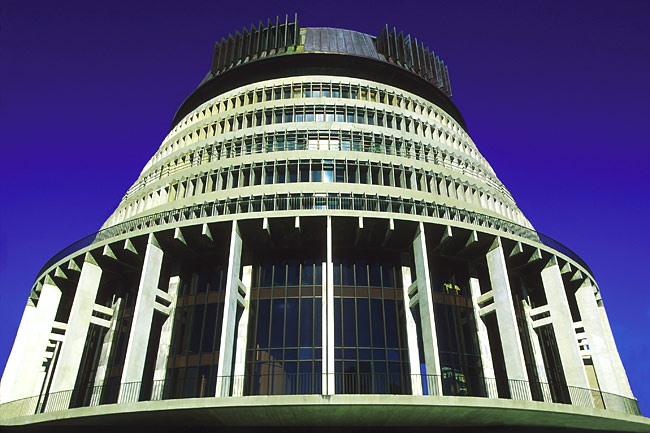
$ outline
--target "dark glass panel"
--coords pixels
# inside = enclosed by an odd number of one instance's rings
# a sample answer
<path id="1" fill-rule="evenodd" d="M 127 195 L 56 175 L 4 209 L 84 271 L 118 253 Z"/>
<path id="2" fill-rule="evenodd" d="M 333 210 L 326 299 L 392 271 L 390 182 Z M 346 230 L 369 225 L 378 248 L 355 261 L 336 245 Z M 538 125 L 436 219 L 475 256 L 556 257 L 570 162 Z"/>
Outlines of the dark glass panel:
<path id="1" fill-rule="evenodd" d="M 314 285 L 314 268 L 312 260 L 305 260 L 304 264 L 302 265 L 301 280 L 302 285 Z"/>
<path id="2" fill-rule="evenodd" d="M 386 333 L 386 343 L 387 347 L 399 347 L 399 344 L 397 335 L 397 318 L 395 308 L 395 300 L 384 300 L 385 313 Z"/>
<path id="3" fill-rule="evenodd" d="M 356 284 L 358 286 L 367 286 L 368 284 L 367 269 L 366 260 L 357 260 L 355 264 L 355 268 Z"/>
<path id="4" fill-rule="evenodd" d="M 198 353 L 200 350 L 201 337 L 205 304 L 200 304 L 195 307 L 192 329 L 191 341 L 190 346 L 190 353 Z"/>
<path id="5" fill-rule="evenodd" d="M 313 333 L 313 300 L 310 298 L 301 298 L 300 301 L 300 347 L 311 347 L 313 342 L 312 331 Z"/>
<path id="6" fill-rule="evenodd" d="M 357 317 L 358 339 L 358 347 L 370 347 L 370 324 L 369 311 L 368 309 L 369 305 L 368 299 L 359 298 L 357 301 Z"/>
<path id="7" fill-rule="evenodd" d="M 342 347 L 342 338 L 341 340 L 342 332 L 341 305 L 341 298 L 334 298 L 334 333 L 335 347 Z"/>
<path id="8" fill-rule="evenodd" d="M 296 298 L 288 298 L 286 301 L 286 313 L 285 336 L 285 347 L 298 347 L 299 304 L 299 300 Z"/>
<path id="9" fill-rule="evenodd" d="M 274 348 L 283 347 L 284 329 L 284 323 L 285 299 L 273 299 L 272 301 L 271 334 L 270 347 Z"/>
<path id="10" fill-rule="evenodd" d="M 346 347 L 354 347 L 356 346 L 355 305 L 354 299 L 349 299 L 345 298 L 347 299 L 343 299 L 343 323 L 344 345 Z"/>
<path id="11" fill-rule="evenodd" d="M 202 346 L 202 352 L 213 352 L 214 338 L 218 309 L 218 304 L 214 303 L 207 304 L 206 312 L 206 316 Z"/>
<path id="12" fill-rule="evenodd" d="M 353 263 L 348 259 L 342 259 L 342 272 L 341 270 L 342 277 L 342 285 L 350 285 L 348 286 L 354 285 L 354 270 Z"/>
<path id="13" fill-rule="evenodd" d="M 294 259 L 288 261 L 288 265 L 287 286 L 295 286 L 299 285 L 300 277 L 300 266 L 299 261 Z"/>
<path id="14" fill-rule="evenodd" d="M 381 287 L 381 278 L 380 267 L 378 263 L 372 263 L 369 267 L 369 285 L 375 287 Z"/>
<path id="15" fill-rule="evenodd" d="M 314 347 L 321 347 L 322 343 L 322 336 L 321 332 L 322 322 L 322 309 L 321 298 L 314 298 L 314 334 Z M 315 353 L 315 358 L 320 359 L 320 350 L 317 350 L 317 353 Z M 335 313 L 336 311 L 336 298 L 335 300 Z"/>
<path id="16" fill-rule="evenodd" d="M 259 307 L 257 321 L 256 343 L 258 348 L 269 348 L 268 342 L 270 325 L 270 307 L 271 301 L 268 299 L 263 299 L 259 301 Z"/>
<path id="17" fill-rule="evenodd" d="M 384 338 L 384 321 L 382 307 L 382 303 L 381 299 L 370 299 L 371 307 L 372 333 L 372 343 L 374 347 L 385 347 Z"/>
<path id="18" fill-rule="evenodd" d="M 286 282 L 286 265 L 284 261 L 279 264 L 274 265 L 274 286 L 284 286 Z"/>
<path id="19" fill-rule="evenodd" d="M 394 282 L 393 273 L 393 268 L 391 264 L 386 262 L 384 262 L 382 266 L 382 280 L 383 287 L 387 287 L 389 288 L 396 287 Z"/>
<path id="20" fill-rule="evenodd" d="M 334 260 L 333 263 L 333 283 L 336 287 L 336 285 L 341 285 L 341 264 L 339 260 Z"/>
<path id="21" fill-rule="evenodd" d="M 273 267 L 271 262 L 264 262 L 260 268 L 260 287 L 270 287 L 272 284 L 272 273 Z"/>

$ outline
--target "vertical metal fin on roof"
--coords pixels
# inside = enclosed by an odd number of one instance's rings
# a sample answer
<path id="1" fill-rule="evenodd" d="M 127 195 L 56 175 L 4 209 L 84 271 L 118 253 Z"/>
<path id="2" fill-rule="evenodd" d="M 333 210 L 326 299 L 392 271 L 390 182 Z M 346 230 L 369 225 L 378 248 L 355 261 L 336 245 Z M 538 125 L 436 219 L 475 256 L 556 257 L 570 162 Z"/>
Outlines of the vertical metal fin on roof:
<path id="1" fill-rule="evenodd" d="M 450 98 L 452 95 L 448 69 L 436 54 L 421 43 L 418 45 L 417 38 L 412 38 L 408 33 L 405 37 L 403 32 L 397 33 L 396 29 L 389 30 L 388 25 L 385 25 L 380 32 L 375 41 L 375 45 L 377 52 L 385 57 L 387 61 L 394 63 L 407 69 L 417 74 L 437 87 Z"/>
<path id="2" fill-rule="evenodd" d="M 285 15 L 285 20 L 281 21 L 278 15 L 274 25 L 269 17 L 266 27 L 261 20 L 257 28 L 252 23 L 249 30 L 245 27 L 242 32 L 236 31 L 234 36 L 230 33 L 227 39 L 222 38 L 220 42 L 215 43 L 211 67 L 211 72 L 214 77 L 238 64 L 244 63 L 271 54 L 277 54 L 295 49 L 300 41 L 300 30 L 296 13 L 292 22 L 289 21 L 289 15 Z"/>

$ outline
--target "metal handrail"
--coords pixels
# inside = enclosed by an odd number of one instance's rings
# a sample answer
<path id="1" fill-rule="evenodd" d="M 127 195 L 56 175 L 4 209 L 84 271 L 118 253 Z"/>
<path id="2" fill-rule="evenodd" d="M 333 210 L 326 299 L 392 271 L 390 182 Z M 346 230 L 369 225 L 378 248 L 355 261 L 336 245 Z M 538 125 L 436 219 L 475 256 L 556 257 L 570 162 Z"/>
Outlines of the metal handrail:
<path id="1" fill-rule="evenodd" d="M 191 398 L 227 398 L 260 395 L 322 395 L 324 386 L 333 386 L 332 394 L 363 395 L 406 395 L 472 397 L 493 398 L 547 402 L 614 411 L 641 416 L 637 400 L 595 389 L 552 385 L 544 382 L 467 376 L 458 373 L 438 375 L 394 373 L 365 373 L 353 372 L 324 374 L 318 373 L 286 373 L 273 364 L 269 364 L 269 373 L 218 377 L 210 379 L 196 377 L 191 380 L 162 380 L 124 383 L 110 382 L 103 385 L 43 394 L 0 404 L 0 419 L 8 419 L 48 412 L 57 412 L 73 408 L 112 404 L 126 404 L 139 402 Z"/>

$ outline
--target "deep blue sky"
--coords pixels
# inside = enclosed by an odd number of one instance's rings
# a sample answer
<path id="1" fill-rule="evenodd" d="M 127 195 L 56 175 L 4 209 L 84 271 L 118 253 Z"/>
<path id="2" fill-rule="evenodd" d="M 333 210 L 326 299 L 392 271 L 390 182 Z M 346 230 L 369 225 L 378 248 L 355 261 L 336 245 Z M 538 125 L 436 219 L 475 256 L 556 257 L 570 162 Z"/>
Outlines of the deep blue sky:
<path id="1" fill-rule="evenodd" d="M 0 149 L 2 153 L 0 212 L 0 364 L 3 369 L 35 274 L 52 255 L 65 246 L 99 228 L 164 138 L 175 110 L 209 70 L 213 41 L 252 22 L 297 10 L 302 25 L 340 27 L 376 34 L 386 22 L 413 35 L 435 50 L 449 66 L 454 100 L 465 117 L 471 136 L 535 227 L 575 250 L 595 272 L 625 367 L 644 413 L 650 414 L 650 338 L 647 333 L 650 311 L 648 216 L 650 212 L 649 193 L 650 79 L 650 2 L 645 1 L 427 2 L 419 6 L 406 3 L 310 2 L 204 2 L 189 0 L 173 2 L 35 2 L 4 0 L 0 5 Z"/>

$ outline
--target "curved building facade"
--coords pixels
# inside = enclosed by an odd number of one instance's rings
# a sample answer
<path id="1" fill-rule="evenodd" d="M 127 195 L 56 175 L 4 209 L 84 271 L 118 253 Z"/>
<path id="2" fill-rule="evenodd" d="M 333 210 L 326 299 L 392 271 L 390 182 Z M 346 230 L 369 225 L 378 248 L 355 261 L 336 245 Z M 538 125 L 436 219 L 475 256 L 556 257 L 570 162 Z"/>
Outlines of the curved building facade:
<path id="1" fill-rule="evenodd" d="M 377 36 L 333 28 L 303 28 L 289 18 L 251 26 L 216 44 L 210 73 L 178 109 L 166 138 L 100 231 L 67 247 L 48 262 L 36 277 L 0 387 L 0 425 L 43 427 L 144 423 L 250 426 L 441 426 L 453 428 L 500 426 L 644 431 L 649 425 L 639 412 L 615 345 L 597 285 L 588 266 L 567 247 L 535 231 L 471 139 L 459 110 L 452 102 L 449 75 L 443 61 L 416 39 L 385 27 Z"/>

